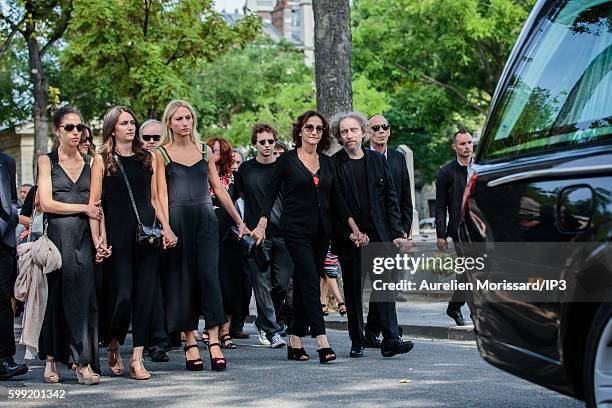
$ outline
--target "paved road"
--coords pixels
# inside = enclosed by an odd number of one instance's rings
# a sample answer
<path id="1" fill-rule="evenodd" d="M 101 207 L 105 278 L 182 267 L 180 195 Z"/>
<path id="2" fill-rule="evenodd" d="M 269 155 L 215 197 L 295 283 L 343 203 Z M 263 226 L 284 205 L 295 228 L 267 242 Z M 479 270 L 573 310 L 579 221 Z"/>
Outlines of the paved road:
<path id="1" fill-rule="evenodd" d="M 340 357 L 332 364 L 321 366 L 314 359 L 305 363 L 286 361 L 286 349 L 274 350 L 256 344 L 254 339 L 238 341 L 239 349 L 226 351 L 230 368 L 224 373 L 210 372 L 208 359 L 202 349 L 206 370 L 195 374 L 185 370 L 181 351 L 172 351 L 170 363 L 146 363 L 153 374 L 152 380 L 139 382 L 123 378 L 103 377 L 100 385 L 87 387 L 76 384 L 75 375 L 64 368 L 61 372 L 63 383 L 56 385 L 42 383 L 44 365 L 31 365 L 31 371 L 19 381 L 0 382 L 0 407 L 19 406 L 137 407 L 144 408 L 173 406 L 184 407 L 324 407 L 348 406 L 363 407 L 546 407 L 583 407 L 582 403 L 517 378 L 494 368 L 480 358 L 474 342 L 465 342 L 442 340 L 416 340 L 415 349 L 407 355 L 384 359 L 374 350 L 367 350 L 367 356 L 361 359 L 348 359 L 349 346 L 346 332 L 331 330 L 330 339 Z M 30 390 L 65 390 L 67 396 L 64 400 L 20 402 L 7 402 L 9 389 Z M 315 356 L 315 339 L 306 339 L 304 344 L 311 357 Z M 102 360 L 103 374 L 108 375 L 105 352 Z M 126 362 L 129 348 L 125 345 L 121 350 Z M 408 383 L 400 383 L 400 379 L 407 379 Z"/>

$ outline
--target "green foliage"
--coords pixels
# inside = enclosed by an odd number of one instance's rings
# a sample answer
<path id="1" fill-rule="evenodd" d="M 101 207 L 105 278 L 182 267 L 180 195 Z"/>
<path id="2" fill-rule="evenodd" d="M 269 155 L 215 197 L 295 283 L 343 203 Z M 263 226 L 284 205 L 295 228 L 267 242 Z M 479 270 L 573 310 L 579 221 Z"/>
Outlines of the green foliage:
<path id="1" fill-rule="evenodd" d="M 18 38 L 13 41 L 12 45 L 0 59 L 0 129 L 18 124 L 28 118 L 31 114 L 31 98 L 28 94 L 29 86 L 29 79 L 27 76 L 27 53 L 23 51 L 24 47 L 22 38 Z"/>
<path id="2" fill-rule="evenodd" d="M 253 38 L 259 29 L 260 22 L 257 16 L 248 16 L 231 27 L 213 10 L 211 0 L 75 0 L 73 18 L 68 37 L 68 45 L 63 53 L 62 62 L 79 76 L 102 79 L 112 90 L 112 94 L 132 107 L 142 117 L 160 116 L 166 104 L 172 99 L 190 97 L 188 82 L 199 60 L 212 61 L 235 47 L 242 47 Z"/>
<path id="3" fill-rule="evenodd" d="M 388 93 L 391 107 L 387 112 L 394 131 L 391 143 L 406 142 L 415 152 L 415 167 L 422 171 L 426 183 L 434 179 L 438 167 L 452 157 L 449 142 L 451 134 L 460 126 L 472 131 L 482 127 L 485 115 L 497 82 L 512 47 L 535 0 L 356 0 L 353 11 L 353 71 L 368 78 L 376 88 Z"/>
<path id="4" fill-rule="evenodd" d="M 190 87 L 194 104 L 200 116 L 200 122 L 203 126 L 202 133 L 207 137 L 217 136 L 226 138 L 234 145 L 250 146 L 250 130 L 256 122 L 267 122 L 275 127 L 284 141 L 291 141 L 292 122 L 304 111 L 316 108 L 316 94 L 313 69 L 305 65 L 302 51 L 286 43 L 274 44 L 263 38 L 243 49 L 232 50 L 216 61 L 202 64 Z M 353 84 L 355 108 L 366 113 L 374 113 L 387 110 L 386 95 L 374 89 L 365 77 L 357 77 Z"/>

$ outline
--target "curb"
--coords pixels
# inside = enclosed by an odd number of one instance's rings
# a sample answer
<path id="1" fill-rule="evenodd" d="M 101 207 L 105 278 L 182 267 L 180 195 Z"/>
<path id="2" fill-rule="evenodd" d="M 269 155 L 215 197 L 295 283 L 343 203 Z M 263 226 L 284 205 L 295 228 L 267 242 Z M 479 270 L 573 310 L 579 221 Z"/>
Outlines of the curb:
<path id="1" fill-rule="evenodd" d="M 473 326 L 452 326 L 448 327 L 438 326 L 429 326 L 417 325 L 399 324 L 403 331 L 403 336 L 413 337 L 450 340 L 469 341 L 475 341 L 476 339 Z M 325 325 L 328 329 L 348 331 L 348 322 L 345 320 L 326 320 Z"/>
<path id="2" fill-rule="evenodd" d="M 467 341 L 475 341 L 476 339 L 473 325 L 465 326 L 452 326 L 448 327 L 440 326 L 431 326 L 417 325 L 399 324 L 403 331 L 403 335 L 409 337 L 450 340 Z M 325 325 L 327 329 L 348 331 L 348 324 L 347 320 L 325 320 Z M 244 320 L 249 323 L 253 322 L 256 316 L 250 315 Z"/>

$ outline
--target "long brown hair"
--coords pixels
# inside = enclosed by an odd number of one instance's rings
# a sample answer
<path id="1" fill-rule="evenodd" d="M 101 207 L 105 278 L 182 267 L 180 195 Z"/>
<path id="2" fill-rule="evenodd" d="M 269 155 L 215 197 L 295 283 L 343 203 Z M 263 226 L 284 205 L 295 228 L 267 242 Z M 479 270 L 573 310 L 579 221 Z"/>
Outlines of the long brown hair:
<path id="1" fill-rule="evenodd" d="M 138 129 L 138 121 L 133 111 L 126 107 L 120 106 L 116 106 L 107 111 L 104 117 L 102 132 L 103 143 L 101 152 L 108 174 L 112 175 L 117 171 L 117 167 L 113 157 L 115 153 L 115 137 L 114 135 L 115 127 L 121 113 L 126 112 L 130 114 L 136 123 L 135 127 Z M 136 132 L 132 144 L 132 148 L 135 158 L 142 163 L 145 168 L 152 170 L 152 162 L 151 153 L 146 150 L 141 144 Z"/>
<path id="2" fill-rule="evenodd" d="M 232 153 L 232 146 L 226 139 L 214 137 L 206 140 L 206 144 L 213 150 L 214 143 L 218 141 L 220 148 L 220 159 L 217 165 L 219 169 L 219 176 L 225 176 L 230 175 L 232 171 L 231 168 L 233 164 Z"/>

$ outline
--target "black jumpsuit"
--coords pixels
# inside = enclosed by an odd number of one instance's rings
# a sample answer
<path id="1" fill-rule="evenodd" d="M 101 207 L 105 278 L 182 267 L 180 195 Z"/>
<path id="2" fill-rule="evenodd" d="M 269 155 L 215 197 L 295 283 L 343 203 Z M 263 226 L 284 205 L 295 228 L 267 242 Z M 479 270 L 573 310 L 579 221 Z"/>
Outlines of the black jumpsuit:
<path id="1" fill-rule="evenodd" d="M 104 211 L 108 245 L 112 247 L 112 255 L 102 263 L 103 269 L 103 278 L 104 338 L 106 345 L 115 337 L 123 345 L 131 322 L 134 347 L 146 346 L 150 337 L 154 302 L 159 294 L 160 249 L 155 247 L 142 245 L 136 242 L 137 221 L 123 176 L 117 166 L 115 173 L 104 175 L 102 193 L 102 204 Z M 145 226 L 151 226 L 155 218 L 155 211 L 151 203 L 151 184 L 152 170 L 147 168 L 133 156 L 117 156 L 121 162 L 130 184 L 141 221 Z"/>
<path id="2" fill-rule="evenodd" d="M 63 363 L 74 362 L 80 364 L 91 364 L 95 371 L 99 373 L 98 336 L 98 315 L 96 295 L 96 282 L 94 268 L 94 249 L 92 243 L 88 217 L 84 214 L 61 215 L 46 212 L 45 218 L 48 223 L 47 234 L 49 238 L 57 247 L 61 254 L 62 262 L 61 268 L 46 275 L 48 284 L 48 299 L 39 342 L 39 357 L 44 360 L 47 355 L 53 356 L 56 361 Z M 52 198 L 59 202 L 75 204 L 87 204 L 89 200 L 90 174 L 90 156 L 83 155 L 85 164 L 80 175 L 76 181 L 72 181 L 60 165 L 57 150 L 48 154 L 51 164 Z"/>
<path id="3" fill-rule="evenodd" d="M 163 258 L 165 272 L 162 277 L 166 299 L 166 316 L 168 333 L 197 330 L 200 315 L 204 316 L 206 329 L 217 326 L 226 322 L 223 308 L 218 268 L 219 247 L 218 222 L 208 190 L 208 164 L 204 155 L 201 160 L 191 166 L 187 166 L 173 161 L 166 150 L 162 148 L 163 156 L 167 158 L 166 173 L 168 195 L 169 221 L 171 228 L 178 238 L 178 246 L 167 250 L 167 255 Z"/>

